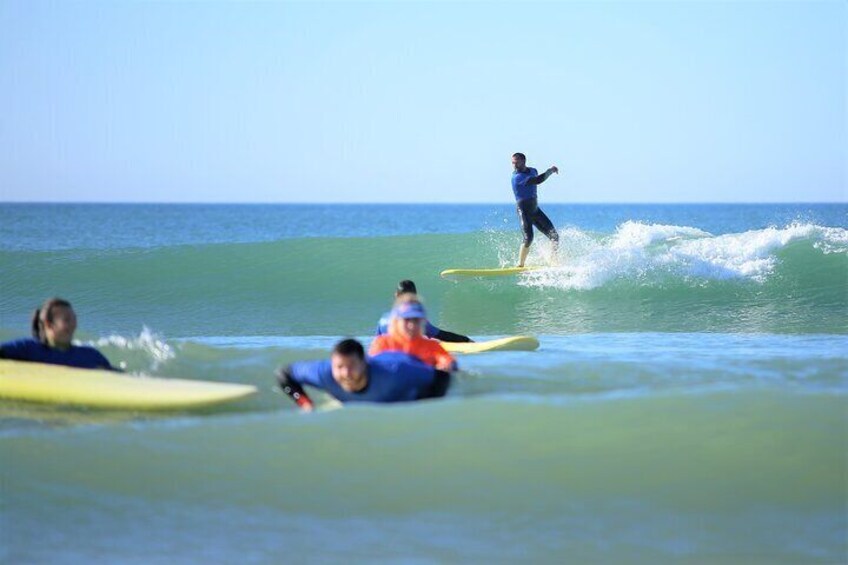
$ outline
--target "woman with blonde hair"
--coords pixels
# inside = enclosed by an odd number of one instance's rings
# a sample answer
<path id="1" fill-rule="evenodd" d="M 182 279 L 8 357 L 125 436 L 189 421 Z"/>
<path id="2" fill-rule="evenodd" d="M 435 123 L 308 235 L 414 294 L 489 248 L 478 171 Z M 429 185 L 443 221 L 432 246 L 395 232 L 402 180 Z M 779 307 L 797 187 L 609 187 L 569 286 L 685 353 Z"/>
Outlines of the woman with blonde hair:
<path id="1" fill-rule="evenodd" d="M 407 353 L 440 370 L 447 371 L 456 370 L 457 366 L 455 360 L 442 346 L 438 341 L 426 338 L 423 334 L 423 328 L 427 318 L 425 309 L 415 294 L 405 293 L 398 296 L 392 311 L 388 334 L 378 336 L 372 343 L 368 353 L 372 357 L 387 351 L 394 351 Z"/>

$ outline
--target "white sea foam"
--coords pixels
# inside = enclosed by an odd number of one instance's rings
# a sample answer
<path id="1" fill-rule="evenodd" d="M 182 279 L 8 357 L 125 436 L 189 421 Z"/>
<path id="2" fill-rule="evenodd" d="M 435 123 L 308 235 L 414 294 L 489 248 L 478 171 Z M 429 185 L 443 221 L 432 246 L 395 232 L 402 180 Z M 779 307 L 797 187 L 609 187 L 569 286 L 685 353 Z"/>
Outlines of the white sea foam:
<path id="1" fill-rule="evenodd" d="M 833 251 L 846 251 L 846 230 L 835 228 L 823 228 L 819 226 L 794 224 L 784 228 L 771 227 L 760 230 L 754 230 L 738 234 L 728 234 L 712 238 L 684 242 L 670 250 L 670 259 L 673 264 L 686 266 L 689 275 L 710 279 L 747 278 L 761 282 L 771 274 L 778 263 L 776 252 L 793 242 L 801 240 L 813 240 L 816 247 L 826 243 Z"/>
<path id="2" fill-rule="evenodd" d="M 638 282 L 650 282 L 671 277 L 691 281 L 742 279 L 765 282 L 779 263 L 778 251 L 797 241 L 812 241 L 813 247 L 825 253 L 845 253 L 848 249 L 848 230 L 805 224 L 794 224 L 781 228 L 772 227 L 740 233 L 715 236 L 694 227 L 646 224 L 630 221 L 621 224 L 610 236 L 595 237 L 572 227 L 561 232 L 560 266 L 528 274 L 520 280 L 521 285 L 583 290 L 598 288 L 617 278 Z"/>
<path id="3" fill-rule="evenodd" d="M 130 338 L 119 335 L 112 335 L 100 338 L 96 340 L 83 343 L 97 348 L 111 347 L 131 351 L 139 351 L 150 357 L 152 361 L 151 370 L 155 370 L 162 364 L 176 357 L 176 352 L 165 340 L 144 325 L 138 336 Z"/>
<path id="4" fill-rule="evenodd" d="M 628 221 L 618 226 L 608 246 L 614 249 L 640 249 L 658 242 L 671 241 L 683 238 L 693 238 L 710 237 L 711 234 L 696 228 L 683 226 L 648 224 L 632 221 Z"/>

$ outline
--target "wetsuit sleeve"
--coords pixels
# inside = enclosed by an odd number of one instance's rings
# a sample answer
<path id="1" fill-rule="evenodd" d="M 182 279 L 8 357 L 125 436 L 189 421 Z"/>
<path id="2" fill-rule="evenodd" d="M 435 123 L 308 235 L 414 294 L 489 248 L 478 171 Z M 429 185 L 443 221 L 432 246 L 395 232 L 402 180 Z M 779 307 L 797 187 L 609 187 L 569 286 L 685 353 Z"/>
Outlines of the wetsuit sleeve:
<path id="1" fill-rule="evenodd" d="M 119 372 L 122 372 L 119 368 L 113 367 L 106 357 L 101 353 L 92 347 L 90 355 L 91 355 L 97 368 Z"/>
<path id="2" fill-rule="evenodd" d="M 12 341 L 13 342 L 5 342 L 0 345 L 0 359 L 18 359 L 15 355 L 16 351 L 16 342 Z"/>
<path id="3" fill-rule="evenodd" d="M 288 367 L 278 369 L 276 375 L 278 383 L 283 392 L 293 399 L 297 406 L 303 409 L 308 410 L 312 409 L 313 403 L 304 390 L 299 382 L 295 378 L 293 369 L 290 364 Z"/>
<path id="4" fill-rule="evenodd" d="M 542 183 L 549 178 L 550 174 L 551 174 L 549 170 L 542 174 L 534 176 L 530 178 L 526 181 L 528 185 L 538 185 Z"/>
<path id="5" fill-rule="evenodd" d="M 436 328 L 437 332 L 432 336 L 427 336 L 445 342 L 452 342 L 456 343 L 469 342 L 473 342 L 473 340 L 466 336 L 443 330 Z"/>
<path id="6" fill-rule="evenodd" d="M 0 358 L 14 360 L 29 361 L 36 360 L 36 354 L 33 340 L 25 338 L 6 342 L 0 344 Z"/>
<path id="7" fill-rule="evenodd" d="M 450 385 L 451 381 L 451 375 L 449 372 L 438 370 L 434 370 L 434 374 L 431 385 L 422 391 L 418 399 L 433 398 L 437 398 L 445 396 Z"/>

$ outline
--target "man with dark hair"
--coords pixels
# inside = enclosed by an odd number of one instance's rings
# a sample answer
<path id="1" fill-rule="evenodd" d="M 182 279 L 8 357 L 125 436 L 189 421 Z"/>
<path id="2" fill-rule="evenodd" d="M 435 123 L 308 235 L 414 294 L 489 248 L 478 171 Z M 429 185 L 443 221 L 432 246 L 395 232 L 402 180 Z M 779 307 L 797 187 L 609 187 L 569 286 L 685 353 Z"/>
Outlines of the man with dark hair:
<path id="1" fill-rule="evenodd" d="M 438 370 L 405 353 L 387 352 L 374 357 L 365 358 L 363 345 L 354 339 L 346 339 L 336 343 L 329 360 L 297 362 L 278 370 L 277 379 L 280 387 L 302 410 L 311 411 L 314 405 L 302 387 L 308 385 L 323 390 L 341 402 L 367 402 L 384 403 L 410 401 L 444 396 L 450 384 L 450 373 Z"/>
<path id="2" fill-rule="evenodd" d="M 512 177 L 512 187 L 517 204 L 517 210 L 523 234 L 523 242 L 520 248 L 518 267 L 524 267 L 529 250 L 534 238 L 534 226 L 547 236 L 552 241 L 552 260 L 555 259 L 558 249 L 559 235 L 552 222 L 538 206 L 537 195 L 537 186 L 549 178 L 551 174 L 558 173 L 558 168 L 554 165 L 540 175 L 535 168 L 526 166 L 526 156 L 522 153 L 513 153 L 512 160 L 514 171 Z"/>
<path id="3" fill-rule="evenodd" d="M 472 339 L 464 335 L 451 332 L 441 329 L 435 326 L 426 319 L 424 329 L 424 335 L 428 338 L 434 339 L 445 342 L 453 342 L 462 343 L 473 342 Z M 417 288 L 415 284 L 412 280 L 401 280 L 398 284 L 395 294 L 396 298 L 404 294 L 417 294 Z M 382 335 L 387 334 L 391 317 L 391 312 L 387 312 L 379 319 L 376 335 Z"/>

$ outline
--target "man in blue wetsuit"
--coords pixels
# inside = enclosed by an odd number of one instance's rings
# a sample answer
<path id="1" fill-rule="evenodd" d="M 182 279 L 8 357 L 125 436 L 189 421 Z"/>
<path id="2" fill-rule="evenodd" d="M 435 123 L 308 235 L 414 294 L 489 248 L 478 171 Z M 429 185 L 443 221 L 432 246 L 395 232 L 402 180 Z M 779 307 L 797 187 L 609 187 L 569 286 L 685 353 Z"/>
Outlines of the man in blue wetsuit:
<path id="1" fill-rule="evenodd" d="M 433 339 L 445 342 L 473 342 L 473 340 L 464 335 L 443 330 L 431 324 L 429 320 L 425 320 L 424 336 Z M 396 298 L 403 294 L 417 294 L 417 289 L 415 283 L 410 280 L 402 280 L 399 283 L 395 293 Z M 380 319 L 378 325 L 376 335 L 382 335 L 387 334 L 392 315 L 391 311 L 385 313 Z"/>
<path id="2" fill-rule="evenodd" d="M 76 346 L 71 343 L 77 326 L 76 315 L 70 303 L 60 298 L 48 299 L 32 316 L 32 338 L 24 338 L 0 344 L 0 358 L 13 360 L 43 363 L 89 369 L 114 369 L 106 358 L 96 349 L 86 346 Z"/>
<path id="3" fill-rule="evenodd" d="M 311 411 L 314 405 L 303 389 L 304 384 L 323 390 L 341 402 L 363 402 L 386 403 L 411 401 L 444 396 L 450 384 L 450 373 L 437 370 L 406 353 L 388 352 L 365 359 L 363 345 L 354 339 L 345 339 L 336 344 L 329 360 L 297 362 L 277 371 L 277 379 L 280 387 L 302 410 Z"/>
<path id="4" fill-rule="evenodd" d="M 551 174 L 558 173 L 558 168 L 554 165 L 540 175 L 535 168 L 526 167 L 526 156 L 522 153 L 516 153 L 511 157 L 514 170 L 512 177 L 512 187 L 517 204 L 517 210 L 523 233 L 523 242 L 520 248 L 518 267 L 524 267 L 529 250 L 534 238 L 533 226 L 534 226 L 545 234 L 552 241 L 552 259 L 556 257 L 559 239 L 559 235 L 552 222 L 538 206 L 537 197 L 537 186 L 549 178 Z"/>

